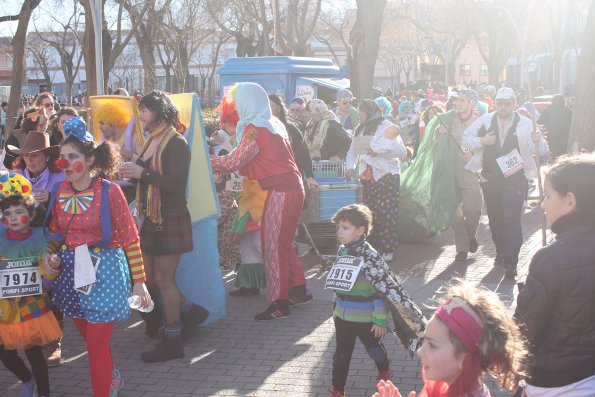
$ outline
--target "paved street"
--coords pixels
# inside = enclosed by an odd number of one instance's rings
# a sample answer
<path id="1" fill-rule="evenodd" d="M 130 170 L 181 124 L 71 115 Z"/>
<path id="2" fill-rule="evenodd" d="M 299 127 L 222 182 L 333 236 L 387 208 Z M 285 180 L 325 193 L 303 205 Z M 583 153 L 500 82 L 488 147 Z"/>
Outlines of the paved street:
<path id="1" fill-rule="evenodd" d="M 326 396 L 330 382 L 331 362 L 334 349 L 331 300 L 332 294 L 322 289 L 323 276 L 313 254 L 306 258 L 310 288 L 316 297 L 314 303 L 294 309 L 291 317 L 273 322 L 254 322 L 253 315 L 266 307 L 265 296 L 240 299 L 228 299 L 228 317 L 214 324 L 201 328 L 199 334 L 187 343 L 185 359 L 150 365 L 140 362 L 140 352 L 154 344 L 144 334 L 144 326 L 137 315 L 117 327 L 112 343 L 114 358 L 125 379 L 125 384 L 120 396 L 127 397 L 142 396 Z M 478 238 L 481 249 L 464 264 L 451 262 L 455 254 L 451 232 L 422 244 L 404 244 L 400 246 L 392 268 L 417 301 L 430 306 L 438 288 L 458 274 L 499 293 L 511 305 L 516 293 L 515 282 L 503 280 L 503 269 L 492 267 L 494 248 L 491 242 L 487 220 L 484 215 Z M 68 322 L 63 347 L 64 365 L 49 370 L 53 396 L 91 396 L 87 359 L 82 338 L 76 332 L 72 324 Z M 394 382 L 404 390 L 421 389 L 420 363 L 416 358 L 410 359 L 406 351 L 398 346 L 395 338 L 388 334 L 385 340 L 395 378 Z M 367 355 L 362 345 L 357 343 L 346 390 L 350 396 L 370 396 L 375 390 L 376 371 L 372 361 Z M 526 212 L 523 219 L 525 242 L 521 254 L 519 273 L 525 274 L 532 253 L 541 246 L 540 210 Z M 0 368 L 0 396 L 10 397 L 18 396 L 19 385 L 6 370 Z M 232 288 L 233 274 L 226 274 L 225 278 L 228 289 Z M 504 396 L 493 383 L 489 382 L 493 395 Z"/>

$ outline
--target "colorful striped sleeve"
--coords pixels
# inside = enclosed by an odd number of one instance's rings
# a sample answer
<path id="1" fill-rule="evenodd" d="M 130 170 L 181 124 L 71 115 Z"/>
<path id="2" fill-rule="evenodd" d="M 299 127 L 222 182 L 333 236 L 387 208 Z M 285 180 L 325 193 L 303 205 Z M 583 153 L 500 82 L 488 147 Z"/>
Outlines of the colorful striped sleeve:
<path id="1" fill-rule="evenodd" d="M 372 314 L 372 321 L 375 325 L 386 328 L 388 327 L 388 311 L 386 306 L 383 300 L 379 298 L 374 300 L 374 310 Z"/>
<path id="2" fill-rule="evenodd" d="M 131 274 L 134 283 L 140 283 L 146 281 L 146 275 L 144 269 L 144 264 L 141 251 L 139 242 L 135 242 L 124 248 L 125 253 L 128 260 Z"/>

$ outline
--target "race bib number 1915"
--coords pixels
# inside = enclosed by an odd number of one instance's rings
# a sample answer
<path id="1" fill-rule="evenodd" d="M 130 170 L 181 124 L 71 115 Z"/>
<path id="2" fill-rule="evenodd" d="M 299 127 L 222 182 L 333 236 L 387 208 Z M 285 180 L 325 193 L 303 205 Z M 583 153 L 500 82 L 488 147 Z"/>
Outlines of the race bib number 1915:
<path id="1" fill-rule="evenodd" d="M 39 274 L 38 257 L 27 257 L 13 260 L 7 259 L 0 260 L 0 298 L 11 298 L 38 295 L 42 293 L 42 284 L 41 275 Z"/>
<path id="2" fill-rule="evenodd" d="M 361 258 L 350 256 L 342 256 L 337 258 L 336 262 L 329 271 L 325 285 L 325 288 L 333 289 L 341 291 L 350 291 L 353 287 L 355 283 L 363 264 L 363 262 Z"/>

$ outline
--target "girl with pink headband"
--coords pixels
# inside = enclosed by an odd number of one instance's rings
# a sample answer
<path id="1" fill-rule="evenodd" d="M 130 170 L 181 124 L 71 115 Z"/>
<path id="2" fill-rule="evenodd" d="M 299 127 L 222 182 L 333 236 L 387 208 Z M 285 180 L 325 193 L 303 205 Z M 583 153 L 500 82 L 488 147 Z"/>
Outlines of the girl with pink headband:
<path id="1" fill-rule="evenodd" d="M 488 372 L 497 378 L 501 388 L 513 393 L 516 391 L 519 381 L 525 374 L 525 362 L 527 351 L 518 327 L 508 312 L 507 308 L 495 293 L 483 288 L 477 288 L 458 280 L 448 290 L 447 297 L 439 306 L 426 328 L 424 343 L 417 352 L 422 364 L 422 372 L 425 384 L 418 397 L 490 397 L 490 393 L 483 381 L 483 373 Z M 389 381 L 380 381 L 374 397 L 402 397 L 398 389 Z M 408 396 L 415 397 L 416 393 L 412 391 Z"/>

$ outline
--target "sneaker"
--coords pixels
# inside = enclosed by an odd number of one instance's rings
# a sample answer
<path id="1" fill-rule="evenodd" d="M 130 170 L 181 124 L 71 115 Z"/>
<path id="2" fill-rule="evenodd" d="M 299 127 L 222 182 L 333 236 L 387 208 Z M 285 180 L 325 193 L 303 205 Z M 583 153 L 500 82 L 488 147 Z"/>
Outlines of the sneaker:
<path id="1" fill-rule="evenodd" d="M 33 376 L 32 377 L 28 382 L 23 382 L 21 386 L 20 393 L 20 397 L 34 397 L 36 393 L 36 382 Z"/>
<path id="2" fill-rule="evenodd" d="M 385 380 L 384 381 L 392 380 L 392 378 L 393 374 L 391 370 L 388 370 L 384 371 L 378 371 L 377 381 Z"/>
<path id="3" fill-rule="evenodd" d="M 184 357 L 184 348 L 182 342 L 181 337 L 169 338 L 166 337 L 162 342 L 158 343 L 154 349 L 141 354 L 141 358 L 143 362 L 148 363 L 154 363 L 167 361 Z"/>
<path id="4" fill-rule="evenodd" d="M 110 397 L 117 397 L 119 392 L 122 388 L 124 384 L 124 381 L 119 371 L 119 370 L 114 368 L 112 372 L 112 381 L 110 391 Z"/>
<path id="5" fill-rule="evenodd" d="M 313 301 L 313 296 L 311 293 L 307 292 L 303 294 L 291 294 L 288 299 L 289 303 L 289 307 L 292 308 L 296 306 L 305 304 L 309 303 Z"/>
<path id="6" fill-rule="evenodd" d="M 394 254 L 392 253 L 384 253 L 386 254 L 382 254 L 382 257 L 385 262 L 392 262 L 393 258 L 394 258 Z"/>
<path id="7" fill-rule="evenodd" d="M 239 297 L 243 297 L 254 296 L 259 295 L 259 289 L 257 288 L 250 288 L 240 287 L 240 288 L 233 290 L 229 293 L 230 296 Z"/>
<path id="8" fill-rule="evenodd" d="M 43 353 L 48 367 L 56 367 L 61 365 L 61 347 L 59 343 L 53 343 L 43 347 Z"/>
<path id="9" fill-rule="evenodd" d="M 471 238 L 469 242 L 469 252 L 473 253 L 477 252 L 478 248 L 478 243 L 476 239 L 477 238 Z"/>
<path id="10" fill-rule="evenodd" d="M 196 328 L 207 319 L 209 315 L 209 311 L 199 305 L 193 304 L 192 305 L 189 311 L 181 314 L 180 321 L 182 329 L 181 334 L 182 340 L 186 340 L 192 336 L 196 333 Z"/>
<path id="11" fill-rule="evenodd" d="M 458 252 L 455 257 L 455 261 L 466 261 L 468 256 L 468 253 L 466 252 Z"/>
<path id="12" fill-rule="evenodd" d="M 255 321 L 260 321 L 273 320 L 288 317 L 291 313 L 288 303 L 281 301 L 274 301 L 265 311 L 261 313 L 254 316 Z"/>
<path id="13" fill-rule="evenodd" d="M 329 389 L 329 397 L 341 397 L 345 396 L 345 392 L 343 391 L 339 391 L 334 388 L 334 386 L 331 386 Z"/>

